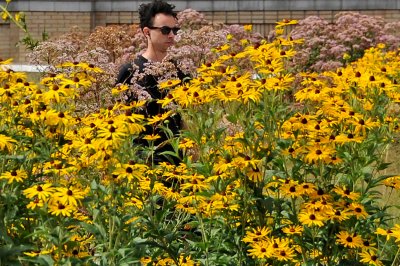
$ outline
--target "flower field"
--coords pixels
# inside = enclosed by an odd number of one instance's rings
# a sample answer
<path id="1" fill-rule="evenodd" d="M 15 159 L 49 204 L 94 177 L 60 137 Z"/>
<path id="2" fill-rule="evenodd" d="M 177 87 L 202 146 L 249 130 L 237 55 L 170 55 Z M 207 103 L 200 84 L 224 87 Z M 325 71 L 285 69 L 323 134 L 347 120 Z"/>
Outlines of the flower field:
<path id="1" fill-rule="evenodd" d="M 272 40 L 243 38 L 238 40 L 234 35 L 225 35 L 225 44 L 216 45 L 195 71 L 191 80 L 183 83 L 173 78 L 160 82 L 160 88 L 167 91 L 167 96 L 157 102 L 172 109 L 163 116 L 145 117 L 137 112 L 146 102 L 139 101 L 126 104 L 121 99 L 130 88 L 126 86 L 108 87 L 111 99 L 95 111 L 81 109 L 83 93 L 90 90 L 104 70 L 92 63 L 80 62 L 64 62 L 57 65 L 36 82 L 29 80 L 26 74 L 14 72 L 6 67 L 12 61 L 0 59 L 0 265 L 311 265 L 399 265 L 400 222 L 398 218 L 400 177 L 397 158 L 387 155 L 399 134 L 400 70 L 400 51 L 380 43 L 364 50 L 352 61 L 344 60 L 342 66 L 326 71 L 295 70 L 293 59 L 306 40 L 292 38 L 286 28 L 296 22 L 286 20 L 278 22 Z M 167 158 L 179 157 L 181 163 L 177 165 L 167 162 L 155 163 L 153 155 L 162 145 L 154 145 L 157 135 L 146 136 L 147 147 L 137 146 L 134 141 L 147 125 L 170 133 L 166 119 L 177 113 L 183 117 L 185 127 L 180 136 L 168 136 L 174 151 L 164 152 Z M 242 32 L 251 32 L 251 26 L 246 26 Z"/>

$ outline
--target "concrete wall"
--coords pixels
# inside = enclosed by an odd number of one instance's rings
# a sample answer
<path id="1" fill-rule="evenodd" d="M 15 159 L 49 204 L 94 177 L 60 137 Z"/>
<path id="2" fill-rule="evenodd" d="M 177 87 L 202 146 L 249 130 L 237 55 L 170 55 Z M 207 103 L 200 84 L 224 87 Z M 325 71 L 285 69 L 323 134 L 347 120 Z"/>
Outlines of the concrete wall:
<path id="1" fill-rule="evenodd" d="M 400 0 L 266 0 L 262 1 L 244 0 L 239 1 L 227 0 L 212 1 L 182 0 L 168 1 L 175 5 L 177 11 L 192 8 L 205 14 L 207 20 L 211 22 L 219 22 L 227 24 L 253 24 L 253 28 L 257 31 L 266 34 L 273 28 L 276 21 L 283 19 L 302 19 L 311 15 L 316 15 L 332 21 L 336 13 L 348 10 L 374 16 L 382 16 L 387 22 L 400 21 Z M 151 1 L 118 1 L 92 0 L 80 1 L 76 0 L 64 1 L 29 0 L 13 0 L 9 6 L 9 10 L 14 12 L 21 11 L 25 12 L 30 33 L 34 38 L 39 38 L 44 30 L 52 37 L 57 36 L 70 31 L 72 27 L 76 26 L 82 31 L 88 33 L 97 26 L 104 26 L 110 24 L 119 24 L 138 23 L 137 9 L 140 4 Z M 22 38 L 23 34 L 14 24 L 0 22 L 0 58 L 7 58 L 12 57 L 17 62 L 26 62 L 24 46 L 15 47 L 16 43 Z"/>

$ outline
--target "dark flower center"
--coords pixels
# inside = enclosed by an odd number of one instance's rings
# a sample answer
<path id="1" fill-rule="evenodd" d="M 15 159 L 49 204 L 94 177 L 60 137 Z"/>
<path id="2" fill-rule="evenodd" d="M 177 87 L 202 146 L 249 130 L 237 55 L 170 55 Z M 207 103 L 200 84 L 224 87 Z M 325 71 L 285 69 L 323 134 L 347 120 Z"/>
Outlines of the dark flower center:
<path id="1" fill-rule="evenodd" d="M 131 167 L 127 167 L 126 170 L 126 172 L 130 174 L 131 173 L 133 173 L 133 169 Z"/>

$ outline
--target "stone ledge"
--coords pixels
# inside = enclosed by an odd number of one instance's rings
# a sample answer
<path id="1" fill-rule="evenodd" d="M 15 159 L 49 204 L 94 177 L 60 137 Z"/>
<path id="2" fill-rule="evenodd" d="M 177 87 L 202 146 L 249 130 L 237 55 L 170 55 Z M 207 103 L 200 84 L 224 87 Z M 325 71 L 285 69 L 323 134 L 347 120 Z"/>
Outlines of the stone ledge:
<path id="1" fill-rule="evenodd" d="M 37 73 L 44 72 L 50 66 L 42 65 L 37 65 L 19 64 L 11 64 L 9 65 L 4 65 L 0 66 L 3 67 L 5 69 L 10 69 L 14 71 L 15 72 L 20 72 Z"/>

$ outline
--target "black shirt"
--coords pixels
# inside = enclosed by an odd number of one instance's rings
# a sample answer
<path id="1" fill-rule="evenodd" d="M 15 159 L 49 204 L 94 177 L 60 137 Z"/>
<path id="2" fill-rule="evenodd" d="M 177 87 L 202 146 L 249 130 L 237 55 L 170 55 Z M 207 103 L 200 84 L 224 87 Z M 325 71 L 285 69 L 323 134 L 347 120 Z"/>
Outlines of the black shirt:
<path id="1" fill-rule="evenodd" d="M 145 117 L 150 117 L 162 114 L 168 111 L 159 104 L 158 105 L 157 100 L 164 98 L 166 95 L 159 90 L 158 85 L 158 81 L 159 77 L 149 74 L 143 75 L 149 61 L 140 54 L 134 61 L 134 66 L 130 63 L 124 64 L 120 69 L 117 79 L 117 84 L 126 84 L 133 85 L 135 82 L 139 85 L 153 98 L 147 101 L 145 109 L 141 113 L 145 115 Z M 173 135 L 178 135 L 181 128 L 181 118 L 179 114 L 175 114 L 168 118 L 168 128 L 172 131 Z M 157 134 L 162 137 L 154 142 L 156 146 L 168 139 L 167 135 L 158 128 L 154 130 L 152 126 L 146 126 L 146 129 L 143 135 Z M 172 150 L 171 145 L 167 144 L 157 150 L 155 158 L 156 161 L 165 161 L 158 156 L 157 154 L 165 151 Z M 138 100 L 137 95 L 131 92 L 127 96 L 127 102 Z M 135 143 L 143 145 L 147 145 L 147 141 L 143 140 L 141 135 Z M 186 77 L 178 68 L 177 75 L 182 80 Z M 136 80 L 135 76 L 141 74 L 144 76 Z"/>

